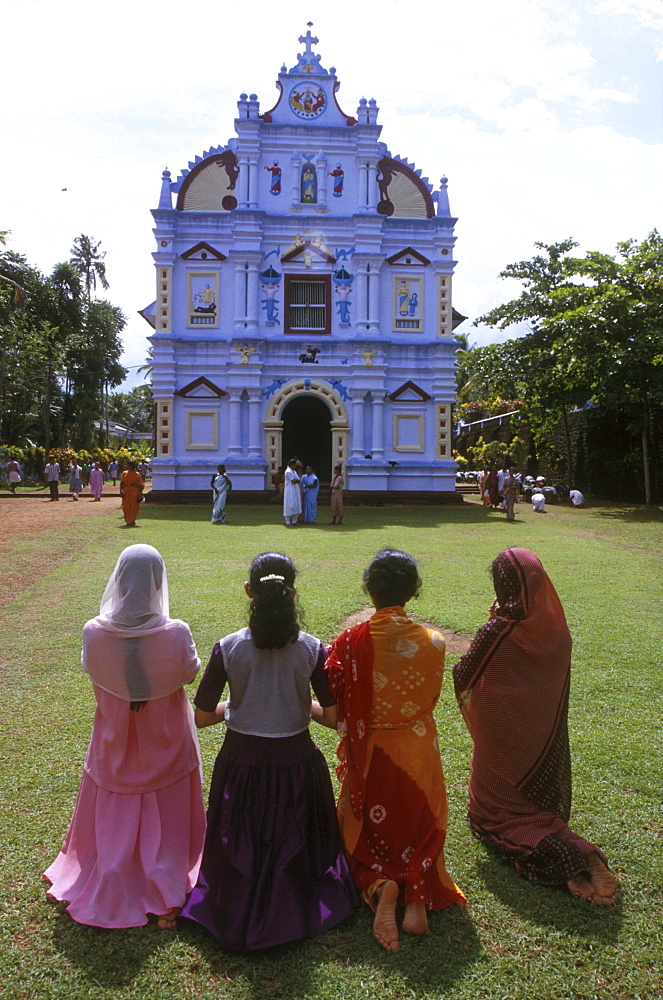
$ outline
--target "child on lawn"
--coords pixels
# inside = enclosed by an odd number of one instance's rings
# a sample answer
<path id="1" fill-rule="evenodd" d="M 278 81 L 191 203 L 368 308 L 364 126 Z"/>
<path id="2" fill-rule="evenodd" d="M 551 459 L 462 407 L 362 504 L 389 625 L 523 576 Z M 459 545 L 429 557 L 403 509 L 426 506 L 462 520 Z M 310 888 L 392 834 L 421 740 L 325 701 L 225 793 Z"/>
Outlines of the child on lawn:
<path id="1" fill-rule="evenodd" d="M 249 625 L 216 643 L 194 700 L 196 723 L 200 728 L 226 721 L 226 735 L 214 767 L 209 800 L 207 834 L 199 880 L 181 914 L 206 927 L 222 946 L 242 951 L 262 949 L 321 934 L 353 913 L 358 902 L 341 844 L 328 765 L 312 741 L 308 728 L 312 709 L 310 686 L 320 701 L 315 710 L 322 716 L 331 701 L 324 670 L 326 651 L 318 640 L 300 629 L 293 562 L 285 555 L 265 552 L 254 559 L 244 591 L 251 600 Z M 231 693 L 227 701 L 219 701 L 227 682 Z"/>

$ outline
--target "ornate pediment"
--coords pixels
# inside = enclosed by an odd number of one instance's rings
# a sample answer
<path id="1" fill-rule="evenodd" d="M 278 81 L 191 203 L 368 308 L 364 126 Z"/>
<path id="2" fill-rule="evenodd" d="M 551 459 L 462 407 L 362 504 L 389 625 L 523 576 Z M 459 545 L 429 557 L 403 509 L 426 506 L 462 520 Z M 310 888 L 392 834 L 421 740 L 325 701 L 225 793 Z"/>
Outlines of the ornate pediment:
<path id="1" fill-rule="evenodd" d="M 175 395 L 186 398 L 220 398 L 229 394 L 204 376 L 201 376 L 176 391 Z"/>
<path id="2" fill-rule="evenodd" d="M 391 265 L 406 265 L 410 267 L 417 267 L 429 265 L 431 261 L 418 251 L 411 247 L 407 247 L 399 251 L 386 259 L 386 262 Z"/>
<path id="3" fill-rule="evenodd" d="M 387 396 L 391 401 L 411 401 L 424 402 L 434 398 L 410 379 Z"/>
<path id="4" fill-rule="evenodd" d="M 296 235 L 295 240 L 285 252 L 281 258 L 281 263 L 289 263 L 300 259 L 306 267 L 310 267 L 314 259 L 321 260 L 327 263 L 335 263 L 336 258 L 324 243 L 320 233 L 305 233 Z"/>
<path id="5" fill-rule="evenodd" d="M 185 251 L 181 255 L 182 259 L 189 260 L 201 260 L 199 261 L 216 260 L 223 261 L 227 259 L 226 255 L 216 249 L 206 242 L 202 241 Z"/>

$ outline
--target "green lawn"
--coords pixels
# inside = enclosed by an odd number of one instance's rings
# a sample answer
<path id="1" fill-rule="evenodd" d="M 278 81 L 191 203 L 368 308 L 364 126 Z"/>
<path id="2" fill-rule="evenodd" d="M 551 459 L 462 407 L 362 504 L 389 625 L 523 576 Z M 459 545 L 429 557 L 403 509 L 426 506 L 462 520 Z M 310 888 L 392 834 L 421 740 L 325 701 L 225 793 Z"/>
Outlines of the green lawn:
<path id="1" fill-rule="evenodd" d="M 598 998 L 609 1000 L 659 997 L 663 991 L 663 722 L 663 515 L 658 511 L 603 505 L 590 509 L 553 508 L 545 517 L 520 504 L 515 525 L 473 503 L 461 508 L 349 508 L 341 528 L 324 524 L 286 531 L 276 508 L 228 507 L 228 525 L 213 527 L 205 509 L 144 507 L 138 530 L 124 530 L 114 502 L 108 514 L 73 522 L 52 543 L 63 562 L 49 572 L 47 535 L 41 534 L 6 544 L 5 561 L 32 567 L 34 584 L 4 610 L 1 788 L 0 997 L 51 1000 L 226 998 L 245 1000 L 456 998 L 466 1000 Z M 74 925 L 63 906 L 47 902 L 40 873 L 57 854 L 74 804 L 93 714 L 93 692 L 79 664 L 81 625 L 94 614 L 119 550 L 137 540 L 156 545 L 168 566 L 172 614 L 190 622 L 203 662 L 217 638 L 245 624 L 247 603 L 242 587 L 252 555 L 269 548 L 288 551 L 300 570 L 300 595 L 310 631 L 328 640 L 346 616 L 364 605 L 360 572 L 379 547 L 392 544 L 417 556 L 425 587 L 412 609 L 422 618 L 470 636 L 484 620 L 492 597 L 487 567 L 499 550 L 519 544 L 537 551 L 561 595 L 574 639 L 570 724 L 574 771 L 573 827 L 605 850 L 622 883 L 623 900 L 614 910 L 594 908 L 559 891 L 532 887 L 494 859 L 470 837 L 464 818 L 470 743 L 455 705 L 448 675 L 437 721 L 450 798 L 448 868 L 469 899 L 469 906 L 432 915 L 429 939 L 402 938 L 400 952 L 384 954 L 371 937 L 369 912 L 323 937 L 256 958 L 224 953 L 201 929 L 187 926 L 166 934 L 155 927 L 109 932 Z M 200 733 L 207 776 L 222 733 L 214 729 Z M 334 734 L 314 727 L 314 736 L 334 764 Z"/>

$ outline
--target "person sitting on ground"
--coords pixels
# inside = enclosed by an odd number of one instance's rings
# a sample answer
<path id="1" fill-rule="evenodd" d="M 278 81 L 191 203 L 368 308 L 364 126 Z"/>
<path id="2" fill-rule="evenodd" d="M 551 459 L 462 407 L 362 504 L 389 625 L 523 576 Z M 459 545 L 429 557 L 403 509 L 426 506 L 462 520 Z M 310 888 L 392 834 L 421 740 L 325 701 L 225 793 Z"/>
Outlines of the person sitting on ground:
<path id="1" fill-rule="evenodd" d="M 404 905 L 403 932 L 420 936 L 428 933 L 427 912 L 466 902 L 464 896 L 446 871 L 444 851 L 448 808 L 433 711 L 440 694 L 445 656 L 444 636 L 413 622 L 402 607 L 419 592 L 421 582 L 415 561 L 405 552 L 385 548 L 376 555 L 364 573 L 364 585 L 376 610 L 371 619 L 346 630 L 332 645 L 327 665 L 330 690 L 337 700 L 341 789 L 338 804 L 338 820 L 356 886 L 374 913 L 373 936 L 387 952 L 399 948 L 396 904 Z"/>
<path id="2" fill-rule="evenodd" d="M 69 902 L 68 915 L 78 923 L 103 928 L 128 928 L 146 925 L 149 913 L 157 916 L 161 929 L 174 928 L 176 914 L 196 882 L 206 832 L 200 756 L 191 707 L 183 686 L 193 680 L 201 664 L 187 623 L 170 617 L 166 569 L 159 552 L 149 545 L 130 545 L 120 555 L 102 598 L 99 616 L 87 622 L 83 630 L 82 663 L 91 680 L 97 706 L 76 806 L 61 852 L 43 876 L 52 883 L 47 895 Z"/>
<path id="3" fill-rule="evenodd" d="M 531 494 L 531 500 L 534 512 L 545 513 L 545 495 L 538 489 Z"/>
<path id="4" fill-rule="evenodd" d="M 572 639 L 559 598 L 538 557 L 528 549 L 516 548 L 503 551 L 491 565 L 496 598 L 491 607 L 489 621 L 481 627 L 467 652 L 452 670 L 458 704 L 473 741 L 469 794 L 468 819 L 474 835 L 529 881 L 544 885 L 566 885 L 571 893 L 599 905 L 613 905 L 619 897 L 618 886 L 602 851 L 568 827 L 571 805 L 571 768 L 568 732 L 568 704 Z"/>
<path id="5" fill-rule="evenodd" d="M 578 490 L 572 489 L 569 493 L 569 498 L 571 502 L 574 507 L 585 507 L 585 499 L 582 493 Z"/>
<path id="6" fill-rule="evenodd" d="M 225 736 L 214 767 L 209 796 L 208 827 L 199 881 L 181 914 L 205 927 L 223 947 L 245 952 L 272 947 L 323 933 L 354 913 L 359 902 L 343 851 L 334 811 L 334 795 L 327 763 L 308 732 L 312 709 L 311 686 L 320 702 L 314 703 L 321 722 L 332 702 L 324 669 L 326 651 L 318 639 L 301 630 L 293 562 L 284 554 L 268 552 L 254 558 L 244 590 L 251 601 L 249 625 L 217 642 L 194 700 L 196 725 L 201 728 L 226 722 Z M 219 700 L 227 683 L 230 691 L 227 702 Z"/>

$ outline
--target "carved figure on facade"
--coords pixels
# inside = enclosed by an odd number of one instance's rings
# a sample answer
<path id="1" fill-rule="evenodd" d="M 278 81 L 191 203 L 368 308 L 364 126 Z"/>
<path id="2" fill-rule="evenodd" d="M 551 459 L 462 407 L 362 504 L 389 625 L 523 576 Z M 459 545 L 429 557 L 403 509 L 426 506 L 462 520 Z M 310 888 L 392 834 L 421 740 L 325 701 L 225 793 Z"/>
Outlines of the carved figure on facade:
<path id="1" fill-rule="evenodd" d="M 303 204 L 317 204 L 317 173 L 315 165 L 309 161 L 302 166 L 301 175 L 301 188 L 300 199 Z"/>
<path id="2" fill-rule="evenodd" d="M 255 352 L 255 348 L 246 344 L 235 346 L 235 350 L 240 354 L 240 364 L 249 364 L 251 355 Z"/>
<path id="3" fill-rule="evenodd" d="M 320 352 L 319 348 L 308 346 L 305 353 L 299 354 L 299 361 L 304 364 L 309 364 L 318 363 L 317 356 Z"/>
<path id="4" fill-rule="evenodd" d="M 276 158 L 271 166 L 266 166 L 263 168 L 271 174 L 270 193 L 273 195 L 279 195 L 281 192 L 282 171 Z"/>
<path id="5" fill-rule="evenodd" d="M 373 358 L 378 351 L 374 349 L 359 349 L 358 353 L 364 357 L 364 365 L 367 367 L 373 367 Z"/>
<path id="6" fill-rule="evenodd" d="M 351 323 L 349 308 L 351 301 L 349 297 L 354 276 L 353 274 L 349 274 L 345 268 L 341 268 L 333 273 L 333 279 L 338 297 L 337 306 L 340 324 L 348 327 Z"/>
<path id="7" fill-rule="evenodd" d="M 339 161 L 334 170 L 329 172 L 330 177 L 334 178 L 333 189 L 332 193 L 334 197 L 341 197 L 343 193 L 344 179 L 344 171 Z"/>
<path id="8" fill-rule="evenodd" d="M 268 269 L 260 273 L 262 288 L 265 297 L 261 301 L 262 308 L 266 311 L 266 321 L 270 323 L 274 323 L 278 322 L 278 303 L 276 298 L 282 276 L 271 265 Z"/>

